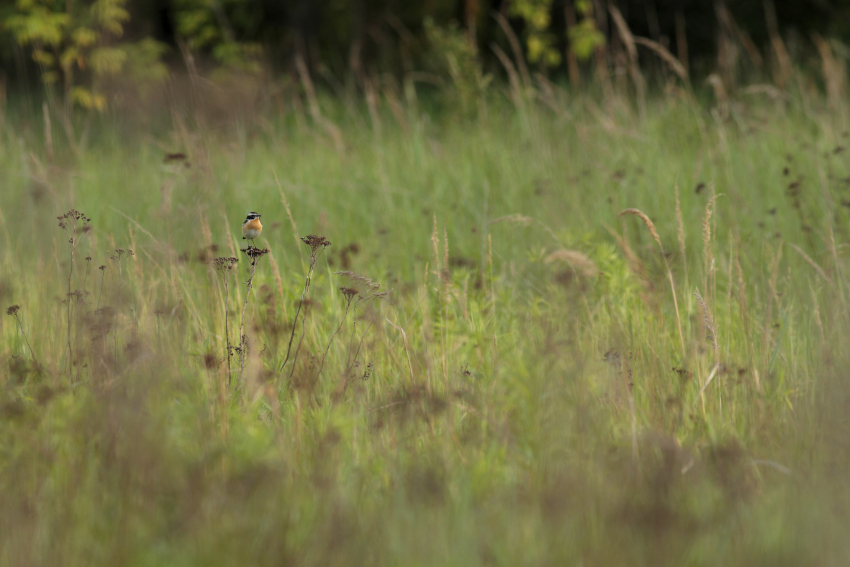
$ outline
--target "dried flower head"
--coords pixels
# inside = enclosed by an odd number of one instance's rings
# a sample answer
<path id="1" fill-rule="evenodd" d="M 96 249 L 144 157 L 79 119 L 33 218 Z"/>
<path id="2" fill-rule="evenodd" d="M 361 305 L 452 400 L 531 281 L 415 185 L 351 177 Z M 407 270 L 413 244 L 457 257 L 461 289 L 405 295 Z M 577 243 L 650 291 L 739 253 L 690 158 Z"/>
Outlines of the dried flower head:
<path id="1" fill-rule="evenodd" d="M 106 268 L 106 266 L 104 265 L 100 265 L 98 268 L 99 270 L 104 271 Z"/>
<path id="2" fill-rule="evenodd" d="M 228 271 L 232 269 L 238 262 L 238 258 L 232 257 L 217 257 L 212 260 L 212 263 L 215 269 L 219 271 Z"/>
<path id="3" fill-rule="evenodd" d="M 311 256 L 310 263 L 314 264 L 319 253 L 325 249 L 326 247 L 332 244 L 324 236 L 311 235 L 300 238 L 305 244 L 311 248 Z"/>
<path id="4" fill-rule="evenodd" d="M 250 258 L 254 260 L 267 254 L 270 252 L 270 249 L 261 249 L 251 246 L 248 247 L 248 248 L 240 250 L 243 252 Z"/>
<path id="5" fill-rule="evenodd" d="M 359 293 L 356 289 L 348 287 L 339 288 L 345 299 L 347 303 L 351 301 L 353 297 Z"/>
<path id="6" fill-rule="evenodd" d="M 75 228 L 80 222 L 84 225 L 88 224 L 91 220 L 91 219 L 82 213 L 74 209 L 71 209 L 63 215 L 57 217 L 59 227 L 64 230 L 71 225 Z"/>
<path id="7" fill-rule="evenodd" d="M 7 309 L 6 314 L 10 316 L 16 316 L 16 315 L 20 308 L 20 306 L 16 304 L 9 307 Z"/>

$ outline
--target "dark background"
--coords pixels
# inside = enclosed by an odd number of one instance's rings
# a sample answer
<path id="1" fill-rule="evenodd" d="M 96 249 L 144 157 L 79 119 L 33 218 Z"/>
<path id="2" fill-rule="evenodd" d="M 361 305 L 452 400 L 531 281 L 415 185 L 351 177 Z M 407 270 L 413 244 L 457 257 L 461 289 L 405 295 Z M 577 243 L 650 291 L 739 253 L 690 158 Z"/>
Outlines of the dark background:
<path id="1" fill-rule="evenodd" d="M 263 63 L 273 72 L 284 72 L 292 68 L 294 56 L 301 55 L 310 69 L 324 68 L 340 76 L 353 69 L 397 73 L 420 68 L 428 48 L 424 23 L 429 20 L 437 26 L 453 26 L 468 33 L 472 28 L 483 66 L 489 71 L 502 72 L 491 48 L 495 43 L 510 53 L 509 45 L 493 14 L 502 13 L 522 42 L 526 36 L 526 24 L 508 0 L 295 0 L 130 0 L 126 6 L 131 15 L 121 40 L 136 41 L 149 36 L 170 46 L 164 58 L 171 65 L 183 64 L 179 42 L 186 37 L 181 31 L 188 14 L 209 11 L 208 19 L 219 28 L 218 32 L 237 42 L 251 42 L 261 46 Z M 602 0 L 592 0 L 597 29 L 610 41 L 617 42 L 607 9 L 613 4 L 621 11 L 634 35 L 650 38 L 668 47 L 677 57 L 676 21 L 685 22 L 689 66 L 697 74 L 708 74 L 715 65 L 719 31 L 717 3 L 703 0 L 619 0 L 609 3 Z M 735 23 L 762 53 L 769 51 L 770 36 L 766 12 L 776 10 L 776 32 L 800 50 L 815 52 L 811 39 L 813 33 L 841 41 L 850 38 L 850 0 L 820 0 L 775 2 L 759 0 L 737 0 L 724 3 Z M 0 61 L 8 88 L 22 82 L 38 83 L 38 72 L 25 47 L 18 46 L 7 29 L 0 32 Z M 551 23 L 548 30 L 561 56 L 568 48 L 566 12 L 574 8 L 575 0 L 513 0 L 549 5 Z M 214 43 L 196 42 L 192 47 L 201 62 L 214 60 Z M 551 77 L 567 79 L 567 58 L 562 56 L 559 63 L 542 70 Z M 0 21 L 15 10 L 14 0 L 0 0 Z M 60 9 L 64 2 L 56 0 Z"/>

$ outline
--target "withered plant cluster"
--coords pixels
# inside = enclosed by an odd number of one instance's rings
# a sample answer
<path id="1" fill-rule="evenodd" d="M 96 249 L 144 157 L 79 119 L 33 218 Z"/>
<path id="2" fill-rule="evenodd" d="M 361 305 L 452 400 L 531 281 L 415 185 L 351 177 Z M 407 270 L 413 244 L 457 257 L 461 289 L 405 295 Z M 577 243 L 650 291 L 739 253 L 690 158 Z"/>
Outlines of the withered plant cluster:
<path id="1" fill-rule="evenodd" d="M 65 355 L 58 361 L 46 364 L 39 362 L 23 324 L 21 306 L 12 304 L 6 311 L 7 315 L 14 317 L 31 357 L 34 370 L 40 374 L 46 373 L 64 375 L 70 384 L 89 378 L 97 378 L 100 384 L 107 384 L 117 371 L 119 336 L 116 318 L 120 312 L 127 316 L 122 308 L 123 258 L 135 256 L 132 250 L 119 248 L 107 256 L 117 267 L 117 280 L 115 284 L 114 305 L 100 305 L 104 295 L 106 264 L 97 267 L 101 272 L 97 303 L 92 307 L 90 299 L 93 290 L 88 287 L 97 285 L 91 276 L 92 256 L 85 256 L 85 272 L 82 279 L 78 276 L 77 259 L 79 248 L 84 239 L 91 231 L 91 218 L 76 209 L 72 209 L 57 218 L 59 228 L 65 233 L 68 254 L 67 259 L 67 279 L 64 285 L 62 304 L 65 312 Z M 132 333 L 124 345 L 130 359 L 139 354 L 135 349 L 135 342 Z M 111 353 L 106 347 L 106 338 L 111 333 L 113 337 L 113 348 Z"/>
<path id="2" fill-rule="evenodd" d="M 91 277 L 93 256 L 86 256 L 84 277 L 78 277 L 77 258 L 83 238 L 91 232 L 91 218 L 74 209 L 56 218 L 61 229 L 66 232 L 68 251 L 67 276 L 64 301 L 67 352 L 61 367 L 47 368 L 40 364 L 27 334 L 20 305 L 8 306 L 7 315 L 14 318 L 32 359 L 33 369 L 40 373 L 51 372 L 67 376 L 70 384 L 97 378 L 97 384 L 106 385 L 146 349 L 139 337 L 136 302 L 133 292 L 128 290 L 126 262 L 136 254 L 129 248 L 118 248 L 106 254 L 109 262 L 96 266 L 101 273 L 99 280 Z M 249 272 L 239 314 L 237 339 L 232 341 L 230 304 L 234 279 L 239 262 L 238 257 L 222 256 L 207 260 L 221 285 L 224 334 L 223 356 L 209 350 L 203 357 L 204 368 L 213 373 L 225 362 L 216 382 L 219 415 L 226 421 L 227 404 L 244 390 L 246 368 L 256 341 L 250 340 L 249 307 L 255 286 L 259 262 L 271 250 L 250 245 L 240 251 L 249 259 Z M 300 239 L 309 250 L 305 280 L 291 324 L 279 320 L 279 315 L 273 308 L 264 320 L 254 323 L 254 330 L 265 324 L 274 329 L 290 328 L 286 352 L 274 373 L 267 373 L 267 382 L 279 386 L 284 382 L 274 377 L 285 377 L 290 383 L 299 365 L 299 357 L 306 334 L 310 291 L 318 258 L 332 244 L 326 237 L 310 234 Z M 335 273 L 349 280 L 349 285 L 338 288 L 345 303 L 342 315 L 320 357 L 311 355 L 310 363 L 299 370 L 314 386 L 321 378 L 329 352 L 350 316 L 363 303 L 373 299 L 386 300 L 387 292 L 374 280 L 349 271 Z M 344 392 L 355 368 L 362 366 L 359 356 L 368 330 L 358 335 L 356 319 L 351 326 L 347 356 L 339 389 Z M 164 347 L 159 334 L 180 309 L 179 305 L 171 308 L 154 309 L 159 348 Z M 259 300 L 266 303 L 274 300 L 268 286 L 263 284 Z M 112 282 L 106 280 L 107 264 L 114 266 Z M 372 371 L 371 362 L 360 374 L 369 375 Z M 270 388 L 269 396 L 277 404 L 276 394 Z M 89 298 L 98 297 L 93 306 Z"/>

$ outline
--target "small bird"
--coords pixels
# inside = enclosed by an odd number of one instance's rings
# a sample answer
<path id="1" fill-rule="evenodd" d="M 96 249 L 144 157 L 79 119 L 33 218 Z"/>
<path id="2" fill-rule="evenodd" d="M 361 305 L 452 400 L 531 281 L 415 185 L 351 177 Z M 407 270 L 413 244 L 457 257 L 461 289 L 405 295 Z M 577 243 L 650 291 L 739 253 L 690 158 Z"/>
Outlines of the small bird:
<path id="1" fill-rule="evenodd" d="M 246 219 L 242 225 L 242 231 L 243 239 L 251 240 L 251 245 L 254 246 L 254 241 L 261 233 L 263 228 L 260 221 L 261 215 L 255 212 L 249 212 Z"/>

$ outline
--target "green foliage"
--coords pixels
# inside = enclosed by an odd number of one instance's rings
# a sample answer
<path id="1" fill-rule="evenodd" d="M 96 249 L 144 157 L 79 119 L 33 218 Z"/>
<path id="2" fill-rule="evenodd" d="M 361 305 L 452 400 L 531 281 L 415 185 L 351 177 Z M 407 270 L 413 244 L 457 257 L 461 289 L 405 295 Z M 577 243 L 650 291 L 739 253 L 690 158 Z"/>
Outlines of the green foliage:
<path id="1" fill-rule="evenodd" d="M 579 60 L 585 60 L 591 57 L 598 48 L 605 45 L 605 37 L 598 31 L 593 14 L 593 6 L 591 2 L 586 0 L 576 1 L 576 10 L 582 17 L 581 21 L 568 30 L 568 34 L 571 47 Z"/>
<path id="2" fill-rule="evenodd" d="M 430 18 L 424 21 L 425 32 L 429 47 L 426 65 L 440 76 L 447 76 L 455 88 L 442 90 L 451 97 L 446 101 L 449 106 L 459 106 L 463 114 L 468 114 L 486 94 L 486 90 L 492 79 L 491 75 L 483 73 L 475 44 L 470 40 L 469 35 L 454 22 L 445 27 L 439 26 Z"/>
<path id="3" fill-rule="evenodd" d="M 19 46 L 30 48 L 33 60 L 39 64 L 43 83 L 49 87 L 58 83 L 62 85 L 67 103 L 74 103 L 86 109 L 103 110 L 108 103 L 101 89 L 103 80 L 122 71 L 132 55 L 143 56 L 141 61 L 133 61 L 133 65 L 158 63 L 144 57 L 151 54 L 153 40 L 143 40 L 137 45 L 118 42 L 131 15 L 126 8 L 127 0 L 95 0 L 89 1 L 51 0 L 18 0 L 13 13 L 7 15 L 1 25 L 11 31 Z"/>
<path id="4" fill-rule="evenodd" d="M 259 72 L 260 45 L 255 42 L 238 40 L 243 29 L 255 29 L 259 26 L 261 17 L 254 4 L 248 0 L 176 0 L 174 14 L 176 20 L 178 37 L 185 39 L 192 50 L 209 53 L 220 64 L 229 69 L 251 72 Z"/>
<path id="5" fill-rule="evenodd" d="M 547 67 L 554 67 L 560 65 L 561 57 L 555 46 L 556 40 L 554 35 L 548 32 L 551 22 L 550 13 L 552 8 L 553 0 L 520 0 L 510 3 L 510 11 L 512 15 L 521 17 L 526 25 L 526 36 L 527 56 L 530 62 L 539 63 Z"/>

